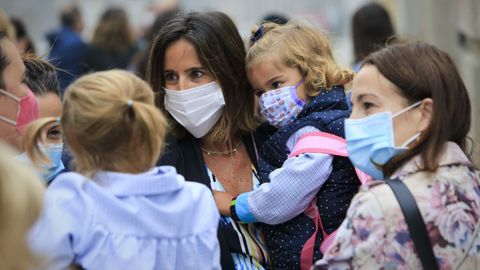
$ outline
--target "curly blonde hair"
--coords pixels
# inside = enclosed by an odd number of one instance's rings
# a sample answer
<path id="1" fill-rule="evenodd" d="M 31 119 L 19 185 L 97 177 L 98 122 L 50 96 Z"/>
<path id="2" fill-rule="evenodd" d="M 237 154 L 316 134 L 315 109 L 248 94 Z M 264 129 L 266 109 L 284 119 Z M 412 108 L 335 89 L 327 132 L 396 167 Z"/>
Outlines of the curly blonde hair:
<path id="1" fill-rule="evenodd" d="M 295 21 L 291 21 L 285 25 L 280 25 L 273 23 L 266 23 L 252 30 L 252 36 L 246 58 L 247 71 L 251 68 L 253 64 L 267 57 L 277 56 L 284 65 L 293 68 L 297 68 L 304 79 L 304 83 L 307 96 L 314 97 L 319 93 L 321 89 L 330 89 L 334 86 L 342 86 L 351 82 L 354 74 L 352 70 L 341 68 L 335 61 L 332 52 L 330 42 L 327 35 L 309 25 Z"/>

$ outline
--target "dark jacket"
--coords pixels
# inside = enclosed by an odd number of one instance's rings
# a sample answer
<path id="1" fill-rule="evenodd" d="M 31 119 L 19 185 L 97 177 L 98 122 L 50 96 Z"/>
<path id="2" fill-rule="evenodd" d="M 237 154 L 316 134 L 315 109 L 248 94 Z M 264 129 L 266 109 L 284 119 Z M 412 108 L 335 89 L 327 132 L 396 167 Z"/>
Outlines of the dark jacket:
<path id="1" fill-rule="evenodd" d="M 183 139 L 178 141 L 171 137 L 167 138 L 167 147 L 157 163 L 157 166 L 164 165 L 170 165 L 176 167 L 178 173 L 184 176 L 187 181 L 192 181 L 204 184 L 211 189 L 209 177 L 206 170 L 206 165 L 204 161 L 200 146 L 200 141 L 189 134 Z M 235 269 L 234 266 L 229 243 L 224 231 L 219 228 L 218 236 L 221 252 L 221 261 L 222 269 Z M 253 165 L 258 169 L 257 159 L 252 136 L 248 135 L 243 137 L 243 142 L 245 146 Z M 257 147 L 262 144 L 262 137 L 256 134 L 254 136 Z"/>
<path id="2" fill-rule="evenodd" d="M 297 131 L 306 126 L 312 126 L 323 132 L 329 133 L 344 138 L 344 119 L 348 117 L 350 113 L 345 97 L 343 87 L 334 87 L 330 90 L 323 90 L 305 106 L 294 122 L 282 128 L 273 134 L 264 144 L 260 151 L 260 162 L 259 160 L 261 182 L 269 182 L 269 174 L 274 170 L 281 167 L 290 153 L 286 146 L 287 140 Z M 360 184 L 352 164 L 347 157 L 334 156 L 332 163 L 332 172 L 317 194 L 317 204 L 325 231 L 329 234 L 336 230 L 345 218 L 349 203 L 358 190 Z M 279 225 L 262 225 L 265 238 L 272 262 L 275 269 L 300 269 L 300 253 L 304 244 L 313 234 L 315 227 L 311 219 L 302 213 L 296 217 Z M 314 261 L 321 259 L 322 255 L 319 250 L 320 245 L 323 240 L 323 236 L 321 232 L 316 235 Z"/>
<path id="3" fill-rule="evenodd" d="M 86 72 L 85 57 L 87 46 L 82 40 L 81 36 L 73 30 L 67 27 L 62 27 L 60 30 L 47 34 L 46 37 L 50 44 L 51 48 L 48 58 L 51 63 L 58 69 L 58 77 L 62 91 L 75 79 Z"/>
<path id="4" fill-rule="evenodd" d="M 101 71 L 113 69 L 126 69 L 130 63 L 132 58 L 138 50 L 134 45 L 127 48 L 122 52 L 117 52 L 109 51 L 105 49 L 92 44 L 88 46 L 86 53 L 86 58 L 85 62 L 88 70 L 93 72 L 96 71 Z"/>

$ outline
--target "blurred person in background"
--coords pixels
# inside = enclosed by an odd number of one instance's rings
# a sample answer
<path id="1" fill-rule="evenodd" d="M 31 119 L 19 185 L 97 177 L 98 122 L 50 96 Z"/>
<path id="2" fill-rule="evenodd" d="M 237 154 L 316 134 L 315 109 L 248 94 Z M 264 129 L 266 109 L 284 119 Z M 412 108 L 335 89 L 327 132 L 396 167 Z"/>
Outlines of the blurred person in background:
<path id="1" fill-rule="evenodd" d="M 96 27 L 91 44 L 89 44 L 86 54 L 85 62 L 88 70 L 93 71 L 102 71 L 116 68 L 119 69 L 126 69 L 137 50 L 132 33 L 127 14 L 122 8 L 116 7 L 111 7 L 103 13 Z"/>
<path id="2" fill-rule="evenodd" d="M 12 41 L 16 41 L 16 37 L 15 28 L 12 23 L 9 17 L 5 12 L 5 11 L 0 8 L 0 32 L 2 32 Z"/>
<path id="3" fill-rule="evenodd" d="M 171 9 L 163 11 L 158 15 L 153 24 L 147 31 L 142 39 L 142 42 L 147 45 L 136 55 L 131 63 L 136 74 L 141 78 L 146 79 L 146 73 L 147 67 L 150 48 L 152 42 L 160 28 L 165 24 L 171 19 L 181 12 L 178 6 L 176 6 Z"/>
<path id="4" fill-rule="evenodd" d="M 275 23 L 279 25 L 283 25 L 287 23 L 290 19 L 285 15 L 277 13 L 269 13 L 263 17 L 260 22 L 260 24 L 271 22 Z"/>
<path id="5" fill-rule="evenodd" d="M 16 43 L 17 47 L 21 54 L 28 53 L 26 52 L 30 53 L 35 54 L 35 48 L 33 42 L 29 36 L 27 32 L 27 30 L 23 22 L 20 18 L 16 17 L 14 17 L 10 19 L 12 23 L 15 28 L 16 34 Z"/>
<path id="6" fill-rule="evenodd" d="M 49 61 L 57 68 L 58 77 L 62 91 L 75 79 L 86 72 L 85 57 L 87 46 L 80 35 L 83 29 L 83 21 L 79 7 L 73 5 L 68 5 L 63 8 L 60 15 L 61 28 L 47 34 L 46 37 L 49 42 L 51 47 L 48 57 Z"/>
<path id="7" fill-rule="evenodd" d="M 353 16 L 352 21 L 352 30 L 354 53 L 354 71 L 358 72 L 360 68 L 361 62 L 367 55 L 385 46 L 388 40 L 394 38 L 395 33 L 391 19 L 386 9 L 381 5 L 377 3 L 369 3 L 356 11 Z"/>
<path id="8" fill-rule="evenodd" d="M 32 253 L 27 244 L 27 234 L 40 215 L 43 205 L 44 188 L 39 180 L 31 170 L 19 162 L 11 158 L 15 153 L 8 147 L 0 142 L 0 269 L 10 269 L 23 270 L 32 269 L 41 258 L 36 258 Z"/>

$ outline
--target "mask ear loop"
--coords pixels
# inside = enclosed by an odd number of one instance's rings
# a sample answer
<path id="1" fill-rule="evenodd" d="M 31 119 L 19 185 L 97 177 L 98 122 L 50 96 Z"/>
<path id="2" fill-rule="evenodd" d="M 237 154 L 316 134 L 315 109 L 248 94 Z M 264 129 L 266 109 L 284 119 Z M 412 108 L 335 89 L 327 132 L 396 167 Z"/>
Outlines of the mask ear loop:
<path id="1" fill-rule="evenodd" d="M 14 126 L 16 126 L 16 121 L 14 121 L 3 116 L 0 116 L 0 120 L 2 120 Z"/>
<path id="2" fill-rule="evenodd" d="M 397 116 L 398 116 L 407 111 L 417 107 L 423 103 L 423 100 L 419 101 L 417 101 L 417 102 L 401 110 L 393 115 L 392 114 L 392 119 Z M 420 137 L 421 133 L 422 132 L 418 132 L 415 134 L 401 145 L 401 147 L 406 147 L 412 142 L 416 140 Z"/>
<path id="3" fill-rule="evenodd" d="M 0 93 L 1 93 L 15 100 L 16 101 L 18 102 L 16 103 L 20 102 L 20 98 L 19 98 L 12 94 L 2 89 L 0 89 Z"/>
<path id="4" fill-rule="evenodd" d="M 2 89 L 0 89 L 0 93 L 1 93 L 12 99 L 13 99 L 18 103 L 20 102 L 20 98 L 19 98 L 8 92 Z M 18 125 L 17 124 L 17 122 L 13 120 L 7 118 L 3 116 L 0 116 L 0 120 L 2 120 L 14 126 Z M 17 108 L 17 115 L 18 113 L 18 106 Z"/>
<path id="5" fill-rule="evenodd" d="M 416 140 L 420 137 L 421 133 L 422 132 L 418 132 L 415 134 L 409 139 L 400 146 L 402 147 L 406 147 L 412 142 Z"/>
<path id="6" fill-rule="evenodd" d="M 407 107 L 392 115 L 392 118 L 394 118 L 404 113 L 405 112 L 410 110 L 418 106 L 423 103 L 423 100 L 419 101 Z"/>
<path id="7" fill-rule="evenodd" d="M 297 88 L 303 83 L 304 83 L 305 80 L 303 79 L 301 80 L 295 84 L 295 88 Z"/>
<path id="8" fill-rule="evenodd" d="M 304 81 L 304 79 L 301 80 L 295 84 L 294 89 L 290 88 L 291 90 L 290 92 L 291 96 L 296 104 L 299 106 L 301 106 L 303 108 L 305 105 L 306 104 L 305 101 L 299 98 L 296 91 L 297 91 L 297 89 Z"/>

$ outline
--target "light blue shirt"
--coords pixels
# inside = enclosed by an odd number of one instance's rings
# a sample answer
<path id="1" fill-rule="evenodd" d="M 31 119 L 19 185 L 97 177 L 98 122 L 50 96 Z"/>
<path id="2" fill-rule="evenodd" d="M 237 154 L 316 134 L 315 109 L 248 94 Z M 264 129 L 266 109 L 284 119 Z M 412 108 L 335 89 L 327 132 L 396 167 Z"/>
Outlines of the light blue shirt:
<path id="1" fill-rule="evenodd" d="M 32 250 L 46 259 L 45 269 L 67 269 L 72 262 L 88 269 L 220 269 L 220 251 L 217 236 L 218 221 L 220 217 L 211 192 L 205 185 L 185 181 L 183 177 L 177 174 L 175 168 L 168 166 L 161 166 L 141 174 L 130 174 L 110 172 L 99 172 L 92 180 L 76 173 L 65 173 L 56 178 L 47 190 L 43 214 L 31 231 L 29 237 Z"/>
<path id="2" fill-rule="evenodd" d="M 333 156 L 327 154 L 313 153 L 307 153 L 294 157 L 288 158 L 281 167 L 271 172 L 269 176 L 271 182 L 261 184 L 258 189 L 250 192 L 240 194 L 236 200 L 235 210 L 240 220 L 250 223 L 255 222 L 261 222 L 273 225 L 279 224 L 288 221 L 306 210 L 309 204 L 317 194 L 322 186 L 331 174 L 332 168 Z M 320 131 L 310 125 L 299 130 L 290 136 L 286 144 L 287 147 L 291 152 L 297 141 L 305 134 L 311 132 Z"/>

